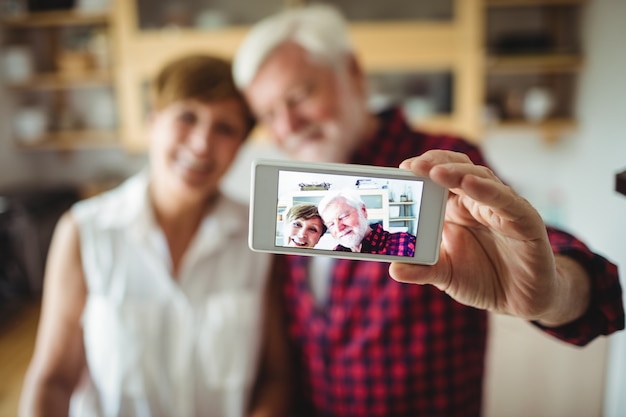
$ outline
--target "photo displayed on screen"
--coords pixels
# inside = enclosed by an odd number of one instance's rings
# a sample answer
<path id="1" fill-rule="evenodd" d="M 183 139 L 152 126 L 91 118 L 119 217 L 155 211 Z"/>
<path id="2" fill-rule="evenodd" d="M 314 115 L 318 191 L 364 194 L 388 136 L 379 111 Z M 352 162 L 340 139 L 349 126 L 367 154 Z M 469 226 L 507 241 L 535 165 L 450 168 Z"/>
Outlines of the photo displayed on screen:
<path id="1" fill-rule="evenodd" d="M 398 179 L 315 173 L 281 170 L 278 179 L 278 191 L 276 221 L 276 246 L 307 248 L 317 250 L 356 252 L 414 257 L 415 247 L 424 182 L 417 180 L 402 180 Z"/>

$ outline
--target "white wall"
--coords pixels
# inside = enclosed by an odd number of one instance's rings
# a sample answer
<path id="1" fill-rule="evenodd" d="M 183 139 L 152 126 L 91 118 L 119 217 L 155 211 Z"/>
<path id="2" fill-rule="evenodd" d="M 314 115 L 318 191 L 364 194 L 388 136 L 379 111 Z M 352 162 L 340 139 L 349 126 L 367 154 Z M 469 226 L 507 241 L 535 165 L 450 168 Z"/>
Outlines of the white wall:
<path id="1" fill-rule="evenodd" d="M 626 282 L 626 197 L 614 191 L 615 174 L 626 169 L 626 23 L 626 0 L 592 0 L 588 4 L 584 22 L 586 65 L 580 80 L 577 109 L 580 127 L 577 133 L 563 138 L 559 143 L 549 145 L 528 133 L 491 134 L 484 144 L 486 153 L 496 170 L 544 213 L 581 238 L 595 250 L 616 263 L 620 269 L 623 287 Z M 495 317 L 490 349 L 485 412 L 486 417 L 536 416 L 557 417 L 624 416 L 626 412 L 626 334 L 621 332 L 611 337 L 598 340 L 583 349 L 573 348 L 551 340 L 525 323 L 508 317 Z"/>

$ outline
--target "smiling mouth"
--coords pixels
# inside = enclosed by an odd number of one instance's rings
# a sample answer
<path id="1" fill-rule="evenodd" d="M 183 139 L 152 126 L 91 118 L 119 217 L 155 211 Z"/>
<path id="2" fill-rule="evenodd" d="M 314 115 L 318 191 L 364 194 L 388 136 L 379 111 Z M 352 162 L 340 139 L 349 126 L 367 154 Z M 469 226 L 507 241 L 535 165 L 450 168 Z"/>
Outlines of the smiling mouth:
<path id="1" fill-rule="evenodd" d="M 293 244 L 299 247 L 307 246 L 308 242 L 303 242 L 297 241 L 292 238 L 291 241 Z"/>
<path id="2" fill-rule="evenodd" d="M 178 159 L 179 166 L 186 170 L 198 173 L 207 173 L 212 170 L 213 164 L 209 161 L 205 160 L 201 160 L 194 158 L 182 157 Z"/>

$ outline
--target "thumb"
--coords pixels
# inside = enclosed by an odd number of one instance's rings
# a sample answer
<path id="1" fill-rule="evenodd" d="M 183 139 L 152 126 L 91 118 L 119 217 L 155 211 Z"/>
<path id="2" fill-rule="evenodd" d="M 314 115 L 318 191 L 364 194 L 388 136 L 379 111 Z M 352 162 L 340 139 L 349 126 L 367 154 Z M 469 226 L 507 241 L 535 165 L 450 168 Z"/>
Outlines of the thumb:
<path id="1" fill-rule="evenodd" d="M 392 278 L 399 282 L 417 284 L 430 284 L 435 286 L 441 290 L 445 290 L 449 285 L 450 279 L 449 275 L 446 271 L 445 264 L 440 257 L 439 261 L 434 265 L 419 265 L 397 262 L 392 262 L 389 268 L 389 273 Z"/>

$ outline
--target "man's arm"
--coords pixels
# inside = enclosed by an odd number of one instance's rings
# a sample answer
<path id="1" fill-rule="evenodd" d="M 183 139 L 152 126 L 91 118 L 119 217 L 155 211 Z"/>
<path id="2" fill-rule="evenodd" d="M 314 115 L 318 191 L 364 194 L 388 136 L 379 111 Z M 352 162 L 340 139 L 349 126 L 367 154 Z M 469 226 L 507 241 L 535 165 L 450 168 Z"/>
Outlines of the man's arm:
<path id="1" fill-rule="evenodd" d="M 390 274 L 399 281 L 435 285 L 461 303 L 498 313 L 513 315 L 552 327 L 557 327 L 578 320 L 586 314 L 594 298 L 594 286 L 603 279 L 602 287 L 620 288 L 616 271 L 599 277 L 590 276 L 597 267 L 570 256 L 568 242 L 561 249 L 553 250 L 554 242 L 538 212 L 524 199 L 503 183 L 487 167 L 475 165 L 464 154 L 447 151 L 435 150 L 403 162 L 401 168 L 411 169 L 416 175 L 428 176 L 435 182 L 449 189 L 450 195 L 448 200 L 439 262 L 433 266 L 392 264 Z M 607 313 L 614 329 L 623 328 L 624 316 L 621 298 L 612 297 Z M 587 336 L 576 342 L 584 343 Z"/>

